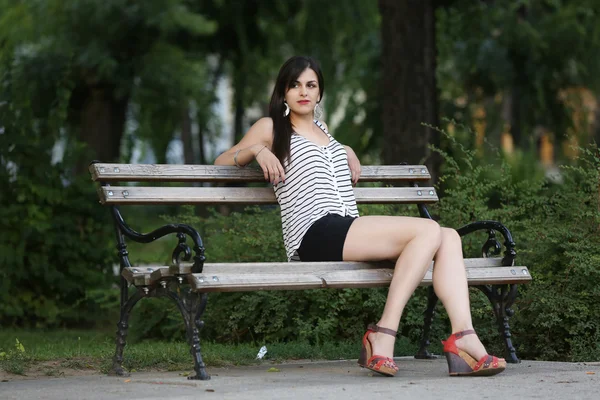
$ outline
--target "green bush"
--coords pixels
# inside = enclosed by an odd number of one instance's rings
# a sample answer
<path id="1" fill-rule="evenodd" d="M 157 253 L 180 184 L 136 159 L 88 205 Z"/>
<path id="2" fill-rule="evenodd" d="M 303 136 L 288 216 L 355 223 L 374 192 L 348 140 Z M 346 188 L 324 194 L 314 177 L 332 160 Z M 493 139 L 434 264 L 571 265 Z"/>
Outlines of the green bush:
<path id="1" fill-rule="evenodd" d="M 39 327 L 86 323 L 93 321 L 93 316 L 85 303 L 86 291 L 96 288 L 107 288 L 113 279 L 112 274 L 113 257 L 110 252 L 112 231 L 107 214 L 96 203 L 96 195 L 88 182 L 73 183 L 67 186 L 63 184 L 58 167 L 44 169 L 40 180 L 35 180 L 23 174 L 17 180 L 6 185 L 0 200 L 0 262 L 3 266 L 0 287 L 0 313 L 3 325 L 20 325 Z"/>
<path id="2" fill-rule="evenodd" d="M 35 95 L 42 91 L 21 75 L 23 71 L 14 66 L 17 62 L 0 57 L 0 324 L 36 327 L 91 323 L 96 316 L 85 302 L 86 291 L 101 288 L 106 289 L 113 280 L 111 265 L 115 262 L 110 253 L 112 231 L 106 211 L 97 206 L 97 197 L 88 177 L 84 180 L 73 178 L 71 158 L 79 149 L 73 145 L 65 151 L 64 163 L 53 160 L 53 149 L 60 137 L 60 122 L 65 120 L 70 91 L 65 82 L 45 81 L 44 94 L 52 100 Z"/>
<path id="3" fill-rule="evenodd" d="M 517 315 L 511 320 L 513 339 L 520 357 L 532 359 L 587 361 L 600 359 L 599 337 L 600 295 L 600 221 L 599 184 L 600 159 L 597 147 L 581 148 L 581 155 L 575 164 L 561 167 L 560 182 L 550 181 L 537 173 L 525 176 L 513 165 L 514 161 L 501 156 L 480 158 L 476 152 L 467 150 L 451 139 L 454 156 L 438 150 L 445 158 L 445 169 L 442 180 L 444 191 L 436 211 L 443 225 L 457 227 L 474 220 L 492 219 L 504 223 L 511 231 L 517 246 L 517 264 L 529 266 L 533 279 L 532 284 L 519 286 L 520 296 L 514 307 Z M 485 237 L 480 234 L 478 238 L 464 240 L 466 256 L 477 256 Z M 479 330 L 491 333 L 495 328 L 487 317 L 475 312 L 475 323 Z M 486 301 L 479 297 L 474 299 L 474 310 L 478 310 Z"/>

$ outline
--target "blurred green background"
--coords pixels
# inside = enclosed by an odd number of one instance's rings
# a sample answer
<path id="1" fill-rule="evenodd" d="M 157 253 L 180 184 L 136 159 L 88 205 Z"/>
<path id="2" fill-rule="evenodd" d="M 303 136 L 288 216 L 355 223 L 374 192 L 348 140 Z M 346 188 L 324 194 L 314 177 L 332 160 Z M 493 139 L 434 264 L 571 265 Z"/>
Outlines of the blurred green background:
<path id="1" fill-rule="evenodd" d="M 599 195 L 600 87 L 600 3 L 590 0 L 559 1 L 305 0 L 0 0 L 0 327 L 15 329 L 79 328 L 112 331 L 117 321 L 118 301 L 114 229 L 107 210 L 100 206 L 86 169 L 89 161 L 156 163 L 211 163 L 217 155 L 237 141 L 254 121 L 265 115 L 277 69 L 291 54 L 311 55 L 320 61 L 325 77 L 324 117 L 336 139 L 354 148 L 364 164 L 427 163 L 443 198 L 432 211 L 443 225 L 457 227 L 474 220 L 498 219 L 514 231 L 519 263 L 529 266 L 535 282 L 521 288 L 513 324 L 513 339 L 520 357 L 559 360 L 600 360 L 600 212 Z M 304 341 L 318 343 L 358 338 L 366 323 L 378 318 L 385 298 L 384 289 L 312 292 L 223 294 L 210 296 L 203 339 L 220 343 Z M 132 207 L 124 211 L 129 224 L 144 232 L 169 222 L 190 222 L 203 234 L 209 261 L 284 259 L 278 210 L 257 208 L 225 214 L 204 208 Z M 134 312 L 131 339 L 182 340 L 184 333 L 179 316 L 169 303 L 154 300 L 141 302 Z M 474 316 L 479 331 L 493 351 L 502 352 L 487 299 L 473 290 Z M 129 245 L 132 262 L 165 263 L 177 242 L 174 237 L 146 245 Z M 422 327 L 426 293 L 418 289 L 403 318 L 402 333 L 416 344 Z M 465 256 L 478 256 L 485 237 L 465 241 Z M 447 336 L 447 320 L 442 316 L 435 321 L 434 339 Z M 415 213 L 404 209 L 374 207 L 361 209 L 363 213 Z"/>

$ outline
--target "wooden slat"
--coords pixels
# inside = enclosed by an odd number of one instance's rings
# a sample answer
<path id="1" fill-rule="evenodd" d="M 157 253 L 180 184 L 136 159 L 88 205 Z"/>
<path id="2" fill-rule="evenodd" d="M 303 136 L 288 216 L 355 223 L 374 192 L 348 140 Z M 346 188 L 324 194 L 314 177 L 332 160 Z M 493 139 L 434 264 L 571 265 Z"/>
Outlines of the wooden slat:
<path id="1" fill-rule="evenodd" d="M 329 288 L 357 288 L 380 287 L 388 286 L 391 281 L 393 274 L 393 269 L 369 269 L 367 270 L 341 271 L 336 271 L 328 272 L 320 276 L 324 282 L 324 287 Z"/>
<path id="2" fill-rule="evenodd" d="M 278 262 L 245 262 L 241 263 L 205 263 L 202 271 L 208 274 L 225 273 L 267 273 L 276 271 L 279 273 L 297 272 L 308 273 L 322 273 L 330 271 L 393 268 L 394 264 L 390 262 Z M 500 267 L 502 259 L 496 257 L 492 258 L 470 258 L 464 259 L 466 269 L 478 267 Z M 191 267 L 192 263 L 182 263 L 182 265 Z M 433 269 L 433 261 L 430 268 Z"/>
<path id="3" fill-rule="evenodd" d="M 346 288 L 377 287 L 389 285 L 392 275 L 392 271 L 388 269 L 374 269 L 372 270 L 342 271 L 331 272 L 320 276 L 325 282 L 326 287 L 331 288 Z M 516 267 L 473 267 L 467 269 L 467 278 L 469 285 L 502 284 L 514 283 L 514 284 L 530 282 L 531 278 L 528 271 L 526 275 L 522 274 L 525 267 L 514 268 Z M 432 285 L 432 271 L 428 270 L 420 285 L 423 286 L 428 286 Z"/>
<path id="4" fill-rule="evenodd" d="M 146 181 L 177 182 L 264 182 L 264 175 L 260 169 L 252 167 L 241 169 L 230 166 L 158 164 L 120 164 L 96 163 L 90 165 L 89 170 L 94 181 L 111 182 L 127 181 L 140 182 Z M 418 165 L 371 165 L 362 167 L 360 182 L 367 182 L 420 181 L 428 180 L 431 178 L 426 166 Z"/>
<path id="5" fill-rule="evenodd" d="M 151 286 L 165 279 L 181 275 L 186 275 L 191 273 L 191 263 L 177 267 L 178 266 L 165 266 L 151 265 L 137 266 L 128 268 L 124 268 L 121 274 L 128 282 L 137 286 Z"/>
<path id="6" fill-rule="evenodd" d="M 203 266 L 203 272 L 207 274 L 230 273 L 271 273 L 276 271 L 278 273 L 323 273 L 331 271 L 367 269 L 390 269 L 394 268 L 394 263 L 385 261 L 379 262 L 341 262 L 247 262 L 225 263 L 205 263 Z M 178 266 L 172 266 L 168 267 L 162 265 L 150 264 L 133 267 L 125 270 L 135 270 L 139 273 L 144 273 L 148 268 L 152 269 L 151 273 L 157 279 L 178 275 L 183 275 L 191 273 L 193 262 L 183 262 Z M 502 258 L 497 257 L 491 258 L 468 258 L 464 259 L 466 269 L 478 267 L 501 267 Z M 432 262 L 430 269 L 433 268 L 434 263 Z"/>
<path id="7" fill-rule="evenodd" d="M 292 290 L 315 289 L 323 287 L 323 281 L 315 275 L 294 273 L 282 274 L 270 273 L 272 274 L 227 274 L 209 275 L 204 274 L 192 274 L 188 276 L 188 281 L 195 290 L 202 291 L 211 291 L 232 292 L 262 290 Z"/>
<path id="8" fill-rule="evenodd" d="M 188 281 L 195 290 L 206 292 L 229 292 L 263 290 L 294 290 L 324 288 L 354 288 L 383 287 L 388 286 L 392 278 L 393 270 L 385 268 L 383 269 L 365 269 L 332 271 L 320 274 L 312 273 L 250 273 L 246 274 L 234 273 L 209 274 L 205 273 L 188 275 Z M 529 282 L 531 278 L 526 267 L 472 267 L 467 270 L 467 278 L 470 285 L 499 284 L 516 284 Z M 428 271 L 420 286 L 428 286 L 432 284 L 432 272 Z"/>
<path id="9" fill-rule="evenodd" d="M 253 262 L 251 263 L 205 263 L 203 269 L 203 273 L 210 275 L 226 273 L 235 274 L 263 274 L 276 273 L 280 274 L 299 273 L 322 274 L 331 271 L 346 271 L 351 270 L 393 268 L 393 263 L 389 262 L 375 262 L 371 263 L 363 262 Z"/>
<path id="10" fill-rule="evenodd" d="M 122 276 L 130 283 L 136 286 L 149 286 L 153 285 L 165 277 L 164 273 L 169 273 L 169 267 L 165 266 L 157 266 L 151 265 L 149 266 L 143 266 L 127 268 L 124 268 L 122 272 Z"/>
<path id="11" fill-rule="evenodd" d="M 173 276 L 180 275 L 185 275 L 191 273 L 193 264 L 191 263 L 182 263 L 179 265 L 171 265 L 169 268 L 169 275 Z"/>
<path id="12" fill-rule="evenodd" d="M 301 289 L 314 288 L 316 283 L 315 278 L 321 279 L 320 287 L 342 288 L 347 287 L 376 287 L 388 285 L 393 272 L 393 262 L 257 262 L 255 263 L 206 263 L 201 274 L 190 274 L 192 263 L 182 263 L 180 267 L 151 265 L 139 266 L 124 269 L 122 275 L 129 282 L 137 286 L 152 286 L 163 280 L 182 275 L 195 287 L 216 291 L 228 291 L 273 289 Z M 501 267 L 501 258 L 470 258 L 464 260 L 470 285 L 498 283 L 526 283 L 531 281 L 528 268 L 519 266 Z M 421 284 L 422 285 L 431 285 L 433 262 Z M 202 286 L 193 280 L 198 276 L 202 276 L 205 281 Z"/>
<path id="13" fill-rule="evenodd" d="M 198 187 L 99 187 L 99 194 L 101 203 L 109 205 L 126 204 L 257 204 L 277 204 L 276 199 L 272 188 Z M 385 188 L 354 188 L 356 202 L 364 204 L 370 203 L 379 204 L 424 203 L 433 203 L 438 201 L 437 195 L 434 188 L 426 187 L 421 188 L 409 187 L 387 187 Z"/>

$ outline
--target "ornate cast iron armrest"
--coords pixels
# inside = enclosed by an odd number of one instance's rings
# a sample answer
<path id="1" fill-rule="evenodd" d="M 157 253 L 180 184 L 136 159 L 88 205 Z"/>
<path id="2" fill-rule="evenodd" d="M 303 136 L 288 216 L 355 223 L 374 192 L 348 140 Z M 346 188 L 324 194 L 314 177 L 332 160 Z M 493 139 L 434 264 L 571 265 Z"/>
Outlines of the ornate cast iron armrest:
<path id="1" fill-rule="evenodd" d="M 201 238 L 198 232 L 191 226 L 184 224 L 167 224 L 149 233 L 144 234 L 136 231 L 129 227 L 125 222 L 120 212 L 116 206 L 112 206 L 111 210 L 114 220 L 119 232 L 124 236 L 134 241 L 141 243 L 150 243 L 166 235 L 176 233 L 178 239 L 178 243 L 172 254 L 172 261 L 174 265 L 178 265 L 182 261 L 189 261 L 192 257 L 192 253 L 190 248 L 186 241 L 186 235 L 190 236 L 194 243 L 194 263 L 192 269 L 193 274 L 202 272 L 203 266 L 205 259 L 204 253 L 205 249 Z"/>
<path id="2" fill-rule="evenodd" d="M 516 256 L 515 245 L 510 232 L 504 225 L 496 221 L 486 220 L 488 221 L 479 221 L 468 224 L 456 230 L 461 237 L 479 230 L 486 230 L 488 233 L 488 238 L 482 247 L 482 253 L 484 257 L 488 257 L 500 254 L 502 247 L 495 234 L 496 231 L 500 232 L 504 238 L 505 251 L 502 260 L 502 265 L 507 266 L 513 265 Z"/>

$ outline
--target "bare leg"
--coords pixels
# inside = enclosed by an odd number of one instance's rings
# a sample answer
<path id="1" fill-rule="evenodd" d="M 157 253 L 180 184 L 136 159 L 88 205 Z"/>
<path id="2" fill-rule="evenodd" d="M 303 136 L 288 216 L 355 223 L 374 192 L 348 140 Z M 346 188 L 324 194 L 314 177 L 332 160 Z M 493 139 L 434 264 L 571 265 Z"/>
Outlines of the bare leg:
<path id="1" fill-rule="evenodd" d="M 359 218 L 352 224 L 344 244 L 343 257 L 344 261 L 364 261 L 397 260 L 383 313 L 377 325 L 397 331 L 402 312 L 412 294 L 423 278 L 429 266 L 441 243 L 441 229 L 434 220 L 406 217 L 368 216 Z M 389 357 L 393 357 L 394 338 L 389 335 L 377 333 L 370 333 L 369 339 L 373 348 L 373 353 Z"/>
<path id="2" fill-rule="evenodd" d="M 463 259 L 461 239 L 455 230 L 447 228 L 441 228 L 442 234 L 442 242 L 436 255 L 433 274 L 433 286 L 436 294 L 443 304 L 448 314 L 451 324 L 453 333 L 469 329 L 473 329 L 466 272 Z M 488 353 L 476 335 L 468 335 L 456 341 L 457 346 L 465 351 L 478 360 Z"/>

